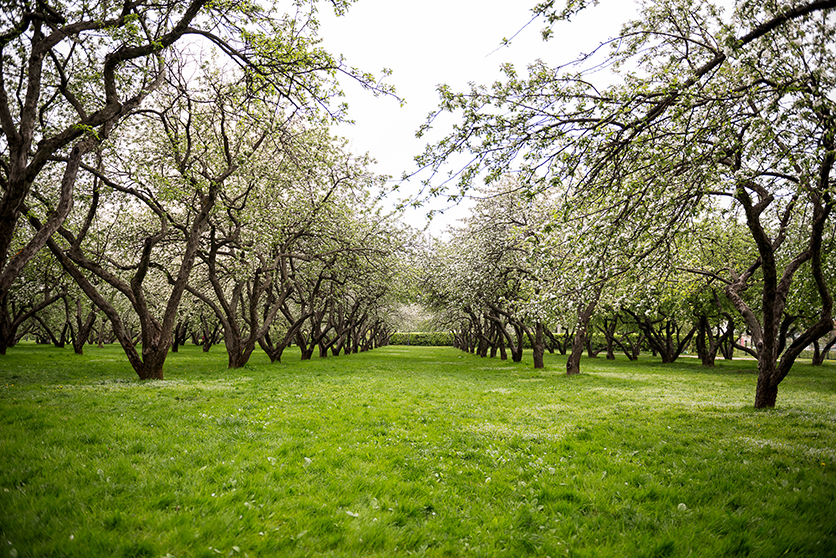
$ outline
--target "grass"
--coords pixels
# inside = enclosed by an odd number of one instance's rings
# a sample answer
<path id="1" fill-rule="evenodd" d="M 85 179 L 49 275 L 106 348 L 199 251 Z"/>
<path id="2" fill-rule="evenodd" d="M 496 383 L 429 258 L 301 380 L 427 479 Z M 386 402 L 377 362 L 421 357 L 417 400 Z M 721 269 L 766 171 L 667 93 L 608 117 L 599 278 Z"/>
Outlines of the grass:
<path id="1" fill-rule="evenodd" d="M 87 348 L 85 357 L 55 348 L 20 345 L 0 359 L 0 540 L 3 556 L 215 557 L 220 556 L 681 556 L 836 556 L 836 365 L 798 365 L 781 386 L 777 410 L 753 411 L 755 378 L 753 361 L 722 362 L 714 371 L 702 368 L 694 358 L 664 366 L 649 357 L 636 362 L 584 360 L 580 377 L 563 376 L 563 357 L 548 354 L 546 370 L 468 355 L 450 348 L 390 347 L 359 355 L 272 365 L 259 354 L 243 371 L 227 371 L 224 351 L 214 349 L 208 356 L 189 345 L 169 357 L 165 381 L 138 383 L 117 347 Z"/>

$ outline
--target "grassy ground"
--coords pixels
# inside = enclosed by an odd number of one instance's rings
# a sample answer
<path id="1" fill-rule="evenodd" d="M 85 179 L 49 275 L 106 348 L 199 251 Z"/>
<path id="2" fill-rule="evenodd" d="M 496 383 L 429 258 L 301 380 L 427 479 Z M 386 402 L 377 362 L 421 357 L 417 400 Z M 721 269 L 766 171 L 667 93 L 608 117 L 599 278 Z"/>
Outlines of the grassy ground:
<path id="1" fill-rule="evenodd" d="M 425 556 L 836 556 L 836 364 L 815 369 L 801 363 L 781 386 L 777 410 L 754 412 L 754 362 L 734 361 L 706 371 L 692 358 L 667 366 L 648 358 L 638 362 L 585 360 L 581 377 L 565 378 L 562 357 L 547 355 L 547 370 L 470 356 L 449 348 L 391 347 L 361 355 L 273 365 L 259 356 L 241 372 L 225 371 L 226 355 L 216 347 L 208 356 L 191 346 L 169 357 L 165 381 L 138 383 L 118 348 L 89 349 L 83 358 L 53 347 L 19 346 L 0 361 L 0 555 L 7 556 Z"/>

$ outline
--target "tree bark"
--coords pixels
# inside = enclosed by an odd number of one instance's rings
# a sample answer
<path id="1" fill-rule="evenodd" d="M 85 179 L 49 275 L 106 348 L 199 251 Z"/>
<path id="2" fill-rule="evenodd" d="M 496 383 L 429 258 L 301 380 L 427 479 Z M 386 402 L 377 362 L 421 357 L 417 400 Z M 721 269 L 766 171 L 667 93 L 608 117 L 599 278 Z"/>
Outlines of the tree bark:
<path id="1" fill-rule="evenodd" d="M 63 290 L 59 293 L 51 296 L 40 302 L 28 307 L 28 309 L 19 311 L 14 315 L 9 311 L 8 294 L 4 295 L 4 299 L 0 303 L 0 355 L 5 355 L 8 348 L 14 346 L 19 338 L 17 334 L 20 327 L 25 321 L 35 316 L 39 312 L 52 304 L 66 295 L 66 291 Z"/>
<path id="2" fill-rule="evenodd" d="M 812 365 L 817 366 L 821 366 L 824 362 L 827 356 L 829 350 L 831 350 L 836 343 L 836 335 L 834 335 L 832 339 L 821 347 L 818 340 L 814 341 L 815 354 L 812 360 Z"/>
<path id="3" fill-rule="evenodd" d="M 611 318 L 605 318 L 603 322 L 603 327 L 597 328 L 604 334 L 606 342 L 606 358 L 609 360 L 615 360 L 614 348 L 615 340 L 615 332 L 618 322 L 618 317 L 617 315 Z"/>
<path id="4" fill-rule="evenodd" d="M 586 342 L 589 323 L 597 305 L 600 294 L 599 289 L 586 306 L 579 306 L 576 330 L 571 349 L 566 365 L 567 375 L 575 375 L 580 373 L 580 361 Z"/>
<path id="5" fill-rule="evenodd" d="M 535 334 L 532 342 L 534 369 L 541 369 L 545 368 L 544 358 L 545 350 L 544 327 L 542 322 L 538 321 L 535 325 Z"/>
<path id="6" fill-rule="evenodd" d="M 746 272 L 736 277 L 725 289 L 726 294 L 747 322 L 755 346 L 759 374 L 755 397 L 755 408 L 773 408 L 776 402 L 778 386 L 788 373 L 796 359 L 804 348 L 833 329 L 832 315 L 833 301 L 822 268 L 822 242 L 825 225 L 832 210 L 833 202 L 828 190 L 836 156 L 836 129 L 825 130 L 823 142 L 828 149 L 822 161 L 817 185 L 811 185 L 806 193 L 813 208 L 809 240 L 809 244 L 794 257 L 779 276 L 775 252 L 784 241 L 783 232 L 779 232 L 775 239 L 770 238 L 760 222 L 760 217 L 773 200 L 768 194 L 755 204 L 747 188 L 760 192 L 757 184 L 745 183 L 738 188 L 735 196 L 744 209 L 748 227 L 758 249 L 759 258 Z M 782 355 L 779 350 L 783 316 L 793 277 L 800 267 L 808 261 L 822 307 L 817 321 L 798 336 Z M 759 267 L 762 271 L 761 314 L 760 320 L 740 294 L 747 288 L 749 279 Z M 792 209 L 793 201 L 787 210 Z"/>
<path id="7" fill-rule="evenodd" d="M 584 350 L 586 342 L 586 328 L 579 326 L 576 330 L 571 348 L 571 350 L 567 359 L 566 367 L 567 375 L 575 375 L 580 373 L 580 360 Z"/>
<path id="8" fill-rule="evenodd" d="M 83 355 L 84 345 L 88 340 L 92 329 L 98 316 L 95 310 L 95 306 L 92 306 L 85 319 L 82 321 L 82 302 L 80 298 L 76 300 L 76 312 L 75 316 L 76 324 L 76 329 L 74 333 L 72 343 L 75 354 Z"/>

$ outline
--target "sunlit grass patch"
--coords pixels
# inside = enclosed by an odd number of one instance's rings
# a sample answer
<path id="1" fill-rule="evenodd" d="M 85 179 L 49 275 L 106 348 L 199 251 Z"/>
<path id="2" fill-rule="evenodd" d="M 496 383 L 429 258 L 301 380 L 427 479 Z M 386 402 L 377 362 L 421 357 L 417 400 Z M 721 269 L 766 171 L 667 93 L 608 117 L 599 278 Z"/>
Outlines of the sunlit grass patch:
<path id="1" fill-rule="evenodd" d="M 276 365 L 261 361 L 238 373 L 225 369 L 225 354 L 186 346 L 174 356 L 166 380 L 142 383 L 133 379 L 117 348 L 91 349 L 82 357 L 51 348 L 19 347 L 0 361 L 0 522 L 4 555 L 153 556 L 465 555 L 500 556 L 746 556 L 825 556 L 836 547 L 836 455 L 836 373 L 800 365 L 782 385 L 776 411 L 752 410 L 755 378 L 748 363 L 730 363 L 710 372 L 692 360 L 664 366 L 645 358 L 638 362 L 585 360 L 581 377 L 566 378 L 561 357 L 548 354 L 546 370 L 467 355 L 448 348 L 395 347 L 358 355 Z M 38 370 L 25 379 L 29 365 Z"/>

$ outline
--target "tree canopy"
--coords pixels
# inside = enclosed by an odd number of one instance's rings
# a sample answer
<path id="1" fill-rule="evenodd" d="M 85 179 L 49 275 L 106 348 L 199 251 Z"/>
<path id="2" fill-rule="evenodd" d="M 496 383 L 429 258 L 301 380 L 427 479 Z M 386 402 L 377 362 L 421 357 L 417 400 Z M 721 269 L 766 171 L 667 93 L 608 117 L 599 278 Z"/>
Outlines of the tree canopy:
<path id="1" fill-rule="evenodd" d="M 417 241 L 417 234 L 383 211 L 375 193 L 387 190 L 387 179 L 371 172 L 371 157 L 353 154 L 329 127 L 347 118 L 338 79 L 347 75 L 375 94 L 393 94 L 393 89 L 320 48 L 318 14 L 320 3 L 343 14 L 351 1 L 273 3 L 196 1 L 146 4 L 11 2 L 0 22 L 0 353 L 28 333 L 82 350 L 85 339 L 118 340 L 139 378 L 162 378 L 166 355 L 189 337 L 209 350 L 222 336 L 232 369 L 243 367 L 258 346 L 276 362 L 293 342 L 305 358 L 367 349 L 386 342 L 406 304 L 422 302 L 464 350 L 521 360 L 524 345 L 532 347 L 538 368 L 546 350 L 568 353 L 566 373 L 579 373 L 581 354 L 613 356 L 617 347 L 633 360 L 644 348 L 669 363 L 694 346 L 705 366 L 740 349 L 759 361 L 755 407 L 774 407 L 779 385 L 805 347 L 832 348 L 834 274 L 836 126 L 835 0 L 815 0 L 720 3 L 676 0 L 643 3 L 639 16 L 593 52 L 560 67 L 535 60 L 524 71 L 506 63 L 501 80 L 460 92 L 439 85 L 440 104 L 417 134 L 424 135 L 447 113 L 458 122 L 416 158 L 426 175 L 424 192 L 456 202 L 476 197 L 472 212 L 442 240 Z M 547 39 L 597 0 L 548 1 L 533 6 Z"/>
<path id="2" fill-rule="evenodd" d="M 643 5 L 640 18 L 624 25 L 621 35 L 611 40 L 605 63 L 616 78 L 602 78 L 591 56 L 567 66 L 554 68 L 541 61 L 532 62 L 524 76 L 509 64 L 504 67 L 505 79 L 488 86 L 473 85 L 468 92 L 455 92 L 444 86 L 439 89 L 442 104 L 419 133 L 423 133 L 439 113 L 450 112 L 460 119 L 451 132 L 417 158 L 420 164 L 432 170 L 433 192 L 446 193 L 454 200 L 462 199 L 479 179 L 491 183 L 510 171 L 533 197 L 540 191 L 557 190 L 563 199 L 562 214 L 613 224 L 630 220 L 630 231 L 653 225 L 651 251 L 637 250 L 634 255 L 639 261 L 668 243 L 668 239 L 706 219 L 726 218 L 745 222 L 755 256 L 736 267 L 727 265 L 696 270 L 724 285 L 724 293 L 744 319 L 753 339 L 760 372 L 755 406 L 774 406 L 778 387 L 802 349 L 832 329 L 832 295 L 824 273 L 822 242 L 832 233 L 836 123 L 831 96 L 836 75 L 832 46 L 834 2 L 737 2 L 728 15 L 714 3 L 685 0 L 668 0 Z M 791 285 L 806 264 L 816 286 L 817 316 L 786 348 L 781 343 L 781 324 Z M 548 20 L 547 38 L 553 26 L 587 7 L 588 2 L 569 2 L 563 10 L 546 1 L 534 9 Z M 469 153 L 471 163 L 442 174 L 452 153 Z M 755 303 L 742 296 L 756 281 L 761 294 Z"/>

